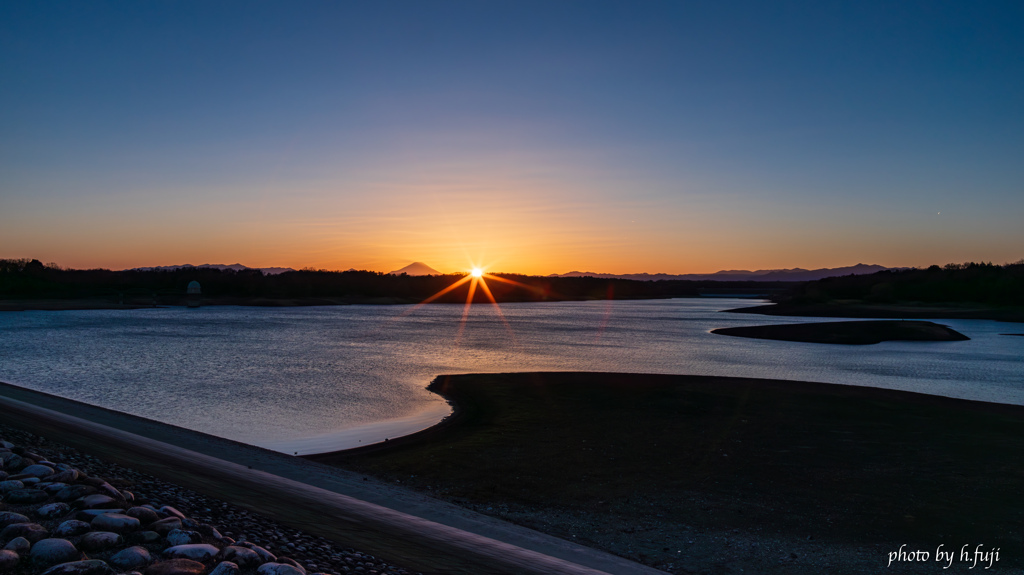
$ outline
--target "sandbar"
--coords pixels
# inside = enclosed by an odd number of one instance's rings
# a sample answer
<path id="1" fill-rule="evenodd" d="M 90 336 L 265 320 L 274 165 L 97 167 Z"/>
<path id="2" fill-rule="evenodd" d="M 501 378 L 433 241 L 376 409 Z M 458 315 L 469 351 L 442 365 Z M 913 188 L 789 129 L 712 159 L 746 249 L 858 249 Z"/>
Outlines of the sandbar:
<path id="1" fill-rule="evenodd" d="M 729 336 L 798 342 L 834 344 L 859 345 L 877 344 L 886 341 L 964 341 L 970 338 L 946 326 L 927 321 L 914 320 L 906 321 L 878 321 L 859 321 L 825 322 L 736 327 L 713 329 L 711 333 Z"/>

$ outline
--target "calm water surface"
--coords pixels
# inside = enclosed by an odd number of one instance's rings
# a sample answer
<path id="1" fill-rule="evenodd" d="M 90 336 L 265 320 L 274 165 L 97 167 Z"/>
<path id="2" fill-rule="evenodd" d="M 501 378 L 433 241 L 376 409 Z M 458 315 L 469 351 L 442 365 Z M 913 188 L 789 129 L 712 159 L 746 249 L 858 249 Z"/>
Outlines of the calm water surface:
<path id="1" fill-rule="evenodd" d="M 427 427 L 451 412 L 445 402 L 424 388 L 438 374 L 533 371 L 605 371 L 743 376 L 861 385 L 1024 405 L 1024 338 L 999 335 L 1024 332 L 1024 325 L 981 320 L 937 320 L 973 338 L 965 342 L 890 342 L 869 346 L 806 344 L 717 336 L 708 331 L 721 327 L 830 320 L 718 313 L 722 310 L 758 303 L 731 299 L 680 299 L 672 300 L 506 304 L 501 307 L 507 326 L 490 306 L 474 306 L 461 330 L 462 305 L 273 308 L 225 307 L 0 313 L 0 380 L 6 382 L 284 452 L 314 453 L 371 443 Z"/>

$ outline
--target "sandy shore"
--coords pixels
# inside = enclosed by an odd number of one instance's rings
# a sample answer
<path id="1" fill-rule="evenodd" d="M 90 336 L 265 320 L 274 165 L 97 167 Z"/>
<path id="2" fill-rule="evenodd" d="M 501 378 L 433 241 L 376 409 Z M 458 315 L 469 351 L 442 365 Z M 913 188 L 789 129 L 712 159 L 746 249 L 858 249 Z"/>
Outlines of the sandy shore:
<path id="1" fill-rule="evenodd" d="M 1024 510 L 1017 503 L 1024 486 L 1024 408 L 863 387 L 753 379 L 616 374 L 534 373 L 454 376 L 438 379 L 432 387 L 456 404 L 456 417 L 447 424 L 389 444 L 316 457 L 323 461 L 407 485 L 455 503 L 645 563 L 673 573 L 927 573 L 970 572 L 959 560 L 947 571 L 933 559 L 936 548 L 1000 549 L 1000 560 L 989 572 L 1020 573 L 1024 562 Z M 888 563 L 889 554 L 903 546 L 931 552 L 933 561 Z"/>

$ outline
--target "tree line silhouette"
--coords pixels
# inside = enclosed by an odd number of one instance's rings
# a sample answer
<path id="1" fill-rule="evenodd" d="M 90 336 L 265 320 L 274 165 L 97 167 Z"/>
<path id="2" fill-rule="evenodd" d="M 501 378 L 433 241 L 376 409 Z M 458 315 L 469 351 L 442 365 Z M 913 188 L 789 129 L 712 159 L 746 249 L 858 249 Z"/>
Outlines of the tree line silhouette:
<path id="1" fill-rule="evenodd" d="M 1024 259 L 1016 262 L 1003 265 L 971 262 L 941 266 L 935 265 L 924 269 L 886 270 L 869 275 L 833 277 L 793 286 L 788 292 L 772 299 L 793 303 L 819 303 L 838 300 L 856 300 L 875 303 L 913 302 L 932 303 L 976 303 L 1000 306 L 1024 306 Z"/>
<path id="2" fill-rule="evenodd" d="M 42 299 L 97 299 L 112 302 L 158 303 L 165 305 L 182 304 L 190 281 L 199 281 L 204 302 L 263 304 L 326 303 L 418 303 L 438 293 L 464 277 L 459 274 L 427 276 L 393 275 L 368 271 L 301 270 L 270 275 L 254 269 L 237 271 L 212 268 L 185 268 L 174 270 L 144 271 L 132 270 L 114 271 L 103 269 L 77 270 L 26 259 L 0 260 L 0 299 L 13 300 Z M 701 291 L 712 290 L 758 294 L 785 289 L 791 282 L 646 281 L 584 277 L 542 277 L 511 274 L 496 274 L 521 285 L 487 279 L 487 286 L 498 302 L 522 302 L 603 299 L 645 299 L 700 296 Z M 433 301 L 446 303 L 466 302 L 470 284 L 466 283 Z M 489 302 L 484 290 L 477 288 L 473 302 Z"/>

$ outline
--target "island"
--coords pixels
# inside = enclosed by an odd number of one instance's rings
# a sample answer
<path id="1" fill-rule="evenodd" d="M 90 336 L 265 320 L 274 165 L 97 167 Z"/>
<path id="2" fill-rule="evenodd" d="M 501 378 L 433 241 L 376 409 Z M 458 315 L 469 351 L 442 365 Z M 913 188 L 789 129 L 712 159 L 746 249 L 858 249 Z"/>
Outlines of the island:
<path id="1" fill-rule="evenodd" d="M 833 344 L 862 345 L 876 344 L 885 341 L 964 341 L 970 338 L 946 326 L 927 321 L 909 320 L 892 321 L 886 320 L 876 321 L 843 321 L 734 327 L 714 329 L 710 333 L 739 337 L 800 342 Z"/>

